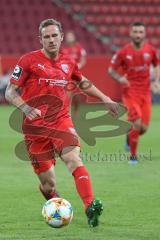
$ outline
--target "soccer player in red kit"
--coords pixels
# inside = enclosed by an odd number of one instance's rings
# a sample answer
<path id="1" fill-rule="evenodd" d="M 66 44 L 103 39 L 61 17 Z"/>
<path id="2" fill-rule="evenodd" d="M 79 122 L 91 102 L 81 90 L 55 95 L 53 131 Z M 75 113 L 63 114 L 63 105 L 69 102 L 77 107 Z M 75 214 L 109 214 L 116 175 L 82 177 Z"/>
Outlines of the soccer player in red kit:
<path id="1" fill-rule="evenodd" d="M 64 163 L 73 176 L 75 181 L 76 188 L 84 204 L 89 225 L 94 227 L 98 225 L 98 219 L 101 214 L 103 209 L 102 202 L 94 197 L 89 174 L 84 165 L 79 155 L 80 149 L 80 144 L 71 119 L 68 109 L 68 101 L 66 92 L 67 84 L 71 81 L 78 83 L 85 84 L 87 80 L 81 73 L 75 63 L 60 52 L 60 48 L 63 37 L 62 27 L 60 23 L 53 19 L 46 19 L 40 23 L 39 29 L 40 41 L 42 45 L 42 49 L 31 52 L 21 57 L 16 66 L 9 84 L 6 90 L 6 99 L 24 112 L 23 131 L 28 152 L 30 158 L 35 172 L 40 180 L 40 189 L 47 200 L 57 196 L 56 190 L 54 166 L 56 162 L 55 160 L 54 153 L 58 153 Z M 117 116 L 119 105 L 101 92 L 92 84 L 89 89 L 85 88 L 85 93 L 95 96 L 102 101 L 113 116 Z M 21 94 L 16 90 L 21 89 Z"/>
<path id="2" fill-rule="evenodd" d="M 73 31 L 67 31 L 65 34 L 65 41 L 64 45 L 62 49 L 62 51 L 70 57 L 70 59 L 73 59 L 77 64 L 80 70 L 85 64 L 86 62 L 86 51 L 78 41 L 77 43 L 76 37 Z"/>
<path id="3" fill-rule="evenodd" d="M 127 136 L 127 142 L 129 146 L 130 154 L 130 163 L 135 164 L 138 162 L 137 155 L 137 148 L 138 144 L 139 136 L 146 132 L 150 121 L 151 105 L 150 80 L 150 67 L 153 63 L 155 74 L 155 86 L 159 87 L 159 79 L 160 75 L 159 68 L 159 62 L 157 50 L 150 44 L 145 41 L 146 30 L 144 24 L 140 22 L 135 22 L 131 27 L 130 32 L 131 42 L 126 45 L 118 51 L 112 58 L 110 68 L 109 66 L 108 72 L 111 76 L 123 86 L 122 99 L 124 104 L 128 109 L 128 120 L 132 122 L 133 124 Z M 118 69 L 121 67 L 123 73 L 119 75 Z"/>

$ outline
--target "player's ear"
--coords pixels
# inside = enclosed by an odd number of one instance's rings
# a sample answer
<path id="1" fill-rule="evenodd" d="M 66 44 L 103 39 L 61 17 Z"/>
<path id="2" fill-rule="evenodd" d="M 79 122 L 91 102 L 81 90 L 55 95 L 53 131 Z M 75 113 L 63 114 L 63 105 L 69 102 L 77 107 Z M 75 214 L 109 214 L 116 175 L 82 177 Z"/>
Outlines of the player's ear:
<path id="1" fill-rule="evenodd" d="M 64 37 L 64 33 L 61 33 L 61 41 L 63 41 Z"/>
<path id="2" fill-rule="evenodd" d="M 37 36 L 39 37 L 40 44 L 42 44 L 42 40 L 41 36 Z"/>

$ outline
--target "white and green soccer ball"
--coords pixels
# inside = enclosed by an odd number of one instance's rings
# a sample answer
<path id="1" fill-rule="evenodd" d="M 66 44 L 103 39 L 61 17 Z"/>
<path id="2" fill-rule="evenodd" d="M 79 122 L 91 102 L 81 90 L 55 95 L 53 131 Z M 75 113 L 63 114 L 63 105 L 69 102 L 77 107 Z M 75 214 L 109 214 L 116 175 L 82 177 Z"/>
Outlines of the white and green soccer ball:
<path id="1" fill-rule="evenodd" d="M 60 228 L 69 224 L 71 221 L 73 217 L 73 210 L 71 204 L 66 200 L 62 198 L 52 198 L 45 203 L 42 210 L 42 215 L 44 218 L 47 224 L 53 228 Z"/>

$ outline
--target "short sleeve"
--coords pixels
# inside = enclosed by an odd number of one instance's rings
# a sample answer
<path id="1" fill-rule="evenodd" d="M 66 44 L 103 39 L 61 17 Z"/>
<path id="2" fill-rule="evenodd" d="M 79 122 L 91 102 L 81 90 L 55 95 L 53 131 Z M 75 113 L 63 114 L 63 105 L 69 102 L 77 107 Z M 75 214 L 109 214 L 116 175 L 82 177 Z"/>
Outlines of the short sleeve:
<path id="1" fill-rule="evenodd" d="M 20 88 L 23 85 L 27 78 L 29 73 L 29 60 L 27 56 L 27 55 L 23 56 L 19 59 L 19 60 L 13 71 L 12 75 L 11 76 L 10 82 L 15 84 L 19 86 Z"/>
<path id="2" fill-rule="evenodd" d="M 123 53 L 121 50 L 119 51 L 113 55 L 113 56 L 110 63 L 110 67 L 111 67 L 116 70 L 117 69 L 122 66 L 123 66 Z"/>
<path id="3" fill-rule="evenodd" d="M 72 80 L 78 81 L 78 82 L 82 80 L 82 74 L 79 69 L 76 63 L 75 65 L 72 72 L 71 77 Z"/>

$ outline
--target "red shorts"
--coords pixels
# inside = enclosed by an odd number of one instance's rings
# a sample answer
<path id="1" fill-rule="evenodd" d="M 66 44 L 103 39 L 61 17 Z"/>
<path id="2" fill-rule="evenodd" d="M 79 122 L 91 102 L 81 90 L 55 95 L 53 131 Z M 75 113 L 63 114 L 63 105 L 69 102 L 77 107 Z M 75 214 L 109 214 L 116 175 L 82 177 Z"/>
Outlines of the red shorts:
<path id="1" fill-rule="evenodd" d="M 129 93 L 122 95 L 122 99 L 125 106 L 127 107 L 128 111 L 128 121 L 133 121 L 140 118 L 141 119 L 143 124 L 145 125 L 149 125 L 151 112 L 151 99 L 150 95 L 136 95 Z"/>
<path id="2" fill-rule="evenodd" d="M 65 118 L 58 121 L 58 124 L 49 127 L 39 126 L 30 126 L 26 128 L 24 133 L 25 135 L 25 141 L 30 159 L 35 172 L 38 174 L 47 170 L 56 162 L 55 157 L 55 153 L 61 154 L 62 150 L 66 147 L 73 146 L 80 146 L 80 143 L 76 132 L 73 125 L 71 118 Z M 28 134 L 25 133 L 27 132 Z"/>

